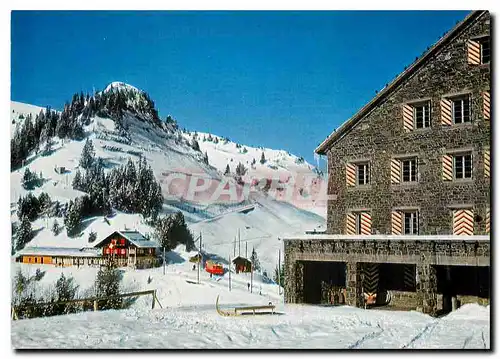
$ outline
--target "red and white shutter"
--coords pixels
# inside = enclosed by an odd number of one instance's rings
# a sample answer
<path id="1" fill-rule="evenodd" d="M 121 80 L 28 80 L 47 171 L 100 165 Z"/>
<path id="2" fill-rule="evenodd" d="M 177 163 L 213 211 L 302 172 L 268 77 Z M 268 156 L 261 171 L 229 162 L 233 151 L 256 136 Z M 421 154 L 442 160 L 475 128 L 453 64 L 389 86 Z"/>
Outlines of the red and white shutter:
<path id="1" fill-rule="evenodd" d="M 443 155 L 442 160 L 442 179 L 446 181 L 452 181 L 453 177 L 453 157 L 450 155 Z"/>
<path id="2" fill-rule="evenodd" d="M 400 211 L 393 211 L 391 214 L 391 220 L 392 234 L 395 235 L 401 235 L 403 227 L 402 222 L 402 212 Z"/>
<path id="3" fill-rule="evenodd" d="M 368 212 L 362 212 L 360 213 L 361 229 L 361 234 L 364 235 L 371 235 L 371 214 Z"/>
<path id="4" fill-rule="evenodd" d="M 452 124 L 452 104 L 451 100 L 444 98 L 440 101 L 441 120 L 441 124 L 444 125 L 451 126 Z"/>
<path id="5" fill-rule="evenodd" d="M 351 235 L 357 234 L 356 233 L 356 214 L 352 213 L 347 213 L 346 220 L 346 234 Z"/>
<path id="6" fill-rule="evenodd" d="M 354 164 L 348 163 L 346 165 L 346 180 L 347 186 L 355 186 L 356 182 L 356 167 Z"/>
<path id="7" fill-rule="evenodd" d="M 484 175 L 486 178 L 490 178 L 490 150 L 488 149 L 486 150 L 484 150 Z"/>
<path id="8" fill-rule="evenodd" d="M 469 40 L 467 44 L 467 55 L 468 63 L 474 65 L 479 65 L 481 62 L 481 55 L 480 57 L 481 52 L 480 43 L 476 41 L 470 40 Z"/>
<path id="9" fill-rule="evenodd" d="M 490 92 L 488 91 L 486 91 L 482 93 L 483 101 L 483 115 L 485 120 L 490 120 Z"/>
<path id="10" fill-rule="evenodd" d="M 391 159 L 391 184 L 399 184 L 401 180 L 401 161 L 396 159 Z"/>
<path id="11" fill-rule="evenodd" d="M 490 234 L 490 208 L 487 208 L 486 210 L 485 227 L 485 232 L 488 234 Z"/>
<path id="12" fill-rule="evenodd" d="M 464 209 L 462 210 L 455 210 L 453 213 L 453 235 L 473 235 L 474 229 L 473 210 L 469 209 Z"/>
<path id="13" fill-rule="evenodd" d="M 403 125 L 406 132 L 409 132 L 414 130 L 414 110 L 412 106 L 408 105 L 403 105 Z"/>

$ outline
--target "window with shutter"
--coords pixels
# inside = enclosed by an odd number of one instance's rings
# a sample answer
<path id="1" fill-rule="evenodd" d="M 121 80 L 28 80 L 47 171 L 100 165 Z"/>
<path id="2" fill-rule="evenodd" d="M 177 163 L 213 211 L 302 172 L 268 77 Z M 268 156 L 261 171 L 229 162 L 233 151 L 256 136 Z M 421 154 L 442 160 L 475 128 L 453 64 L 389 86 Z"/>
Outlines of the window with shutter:
<path id="1" fill-rule="evenodd" d="M 404 225 L 403 229 L 403 233 L 409 235 L 417 235 L 418 233 L 418 212 L 416 211 L 412 211 L 408 212 L 403 212 L 404 221 L 403 224 Z"/>
<path id="2" fill-rule="evenodd" d="M 346 226 L 346 230 L 347 234 L 356 235 L 356 234 L 361 235 L 371 235 L 371 214 L 365 210 L 361 212 L 351 212 L 347 214 Z"/>
<path id="3" fill-rule="evenodd" d="M 489 37 L 485 37 L 481 39 L 480 38 L 479 42 L 481 53 L 481 64 L 486 64 L 490 63 L 491 59 L 491 54 L 490 39 Z"/>
<path id="4" fill-rule="evenodd" d="M 358 163 L 360 164 L 356 164 L 357 169 L 356 174 L 356 184 L 359 185 L 365 185 L 369 183 L 369 167 L 368 163 Z"/>
<path id="5" fill-rule="evenodd" d="M 473 235 L 474 229 L 473 210 L 469 209 L 462 209 L 458 210 L 453 210 L 453 235 Z"/>
<path id="6" fill-rule="evenodd" d="M 402 182 L 416 182 L 417 180 L 417 162 L 416 158 L 407 158 L 409 159 L 405 159 L 401 160 L 402 174 Z"/>
<path id="7" fill-rule="evenodd" d="M 451 99 L 452 107 L 452 113 L 453 123 L 456 124 L 466 123 L 471 122 L 470 107 L 470 100 L 469 96 L 461 96 L 456 98 Z"/>
<path id="8" fill-rule="evenodd" d="M 454 179 L 468 179 L 472 178 L 472 154 L 468 154 L 454 155 L 453 157 L 453 161 Z"/>

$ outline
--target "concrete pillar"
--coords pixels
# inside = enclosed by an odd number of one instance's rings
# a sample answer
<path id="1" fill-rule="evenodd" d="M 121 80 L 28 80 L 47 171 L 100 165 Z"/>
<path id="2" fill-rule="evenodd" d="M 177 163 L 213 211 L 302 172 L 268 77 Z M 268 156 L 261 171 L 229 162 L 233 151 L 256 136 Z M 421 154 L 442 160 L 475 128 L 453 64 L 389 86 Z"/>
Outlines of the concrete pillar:
<path id="1" fill-rule="evenodd" d="M 437 280 L 436 271 L 435 267 L 429 264 L 423 263 L 416 264 L 416 268 L 419 280 L 417 284 L 417 296 L 419 304 L 417 309 L 427 314 L 434 314 L 437 310 Z"/>
<path id="2" fill-rule="evenodd" d="M 350 306 L 360 307 L 362 306 L 361 285 L 361 274 L 360 267 L 359 263 L 352 261 L 346 263 L 346 304 Z"/>

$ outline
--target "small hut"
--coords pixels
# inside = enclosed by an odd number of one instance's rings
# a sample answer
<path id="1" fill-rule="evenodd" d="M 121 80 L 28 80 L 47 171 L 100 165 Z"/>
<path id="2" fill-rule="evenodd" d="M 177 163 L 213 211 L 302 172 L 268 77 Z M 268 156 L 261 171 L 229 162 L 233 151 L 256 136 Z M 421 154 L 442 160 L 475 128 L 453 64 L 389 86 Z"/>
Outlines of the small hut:
<path id="1" fill-rule="evenodd" d="M 239 256 L 235 257 L 232 262 L 234 264 L 236 273 L 243 272 L 251 272 L 251 268 L 252 266 L 251 261 L 243 257 Z"/>
<path id="2" fill-rule="evenodd" d="M 199 253 L 189 258 L 189 262 L 193 263 L 197 263 L 201 261 L 199 260 L 203 257 Z"/>

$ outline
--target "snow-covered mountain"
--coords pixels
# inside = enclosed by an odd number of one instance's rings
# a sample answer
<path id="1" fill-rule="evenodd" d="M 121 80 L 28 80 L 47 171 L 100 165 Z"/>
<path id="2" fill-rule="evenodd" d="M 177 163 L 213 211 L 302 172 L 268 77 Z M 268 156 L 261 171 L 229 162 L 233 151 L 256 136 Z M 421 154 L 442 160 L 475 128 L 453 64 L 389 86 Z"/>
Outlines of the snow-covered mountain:
<path id="1" fill-rule="evenodd" d="M 96 157 L 102 158 L 106 171 L 127 163 L 128 159 L 144 158 L 151 167 L 157 180 L 161 182 L 165 199 L 162 214 L 181 210 L 192 231 L 203 235 L 203 246 L 205 250 L 225 258 L 234 251 L 234 237 L 240 232 L 241 248 L 256 249 L 264 269 L 271 271 L 277 263 L 278 250 L 282 245 L 277 236 L 315 229 L 322 230 L 327 206 L 316 206 L 314 200 L 307 199 L 316 191 L 324 190 L 323 179 L 309 163 L 285 151 L 251 147 L 224 140 L 223 137 L 201 133 L 183 132 L 172 118 L 160 119 L 149 96 L 145 92 L 125 83 L 113 82 L 95 96 L 75 101 L 85 136 L 93 141 Z M 85 140 L 61 139 L 55 135 L 50 155 L 33 150 L 20 166 L 11 172 L 11 222 L 19 224 L 16 212 L 18 198 L 30 192 L 37 196 L 43 192 L 62 204 L 85 194 L 72 188 Z M 95 217 L 84 219 L 81 235 L 71 238 L 64 230 L 56 236 L 51 231 L 54 220 L 63 225 L 63 218 L 47 217 L 39 218 L 32 223 L 36 236 L 27 246 L 82 247 L 88 245 L 88 234 L 96 231 L 98 238 L 107 235 L 111 229 L 135 228 L 147 234 L 152 231 L 139 214 L 129 214 L 118 212 L 112 218 Z M 43 108 L 11 101 L 11 136 L 14 137 L 15 129 L 22 127 L 30 113 L 32 123 Z M 42 186 L 27 191 L 22 185 L 22 178 L 26 168 L 43 176 Z M 245 185 L 234 178 L 235 167 L 240 162 L 249 170 L 241 179 L 250 187 L 248 196 L 243 195 Z M 224 186 L 234 188 L 240 195 L 234 200 L 225 195 L 214 196 Z M 261 190 L 258 182 L 272 178 L 281 189 Z M 110 94 L 120 94 L 107 102 L 104 110 L 94 109 L 95 103 L 106 98 Z M 197 177 L 208 179 L 209 185 L 203 192 L 197 185 Z M 304 190 L 304 181 L 315 182 L 308 191 Z M 227 164 L 232 175 L 223 175 Z M 180 180 L 171 181 L 172 174 L 180 176 Z M 290 187 L 289 196 L 284 195 L 286 186 Z M 296 184 L 292 185 L 291 177 L 297 178 Z M 121 115 L 114 117 L 116 107 Z M 198 143 L 199 151 L 193 143 L 195 139 Z M 266 162 L 260 162 L 263 152 Z M 64 172 L 54 170 L 64 166 Z M 66 110 L 74 105 L 65 104 Z"/>

